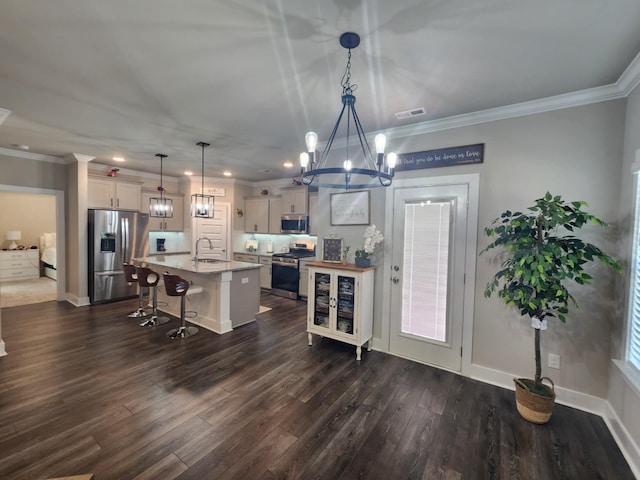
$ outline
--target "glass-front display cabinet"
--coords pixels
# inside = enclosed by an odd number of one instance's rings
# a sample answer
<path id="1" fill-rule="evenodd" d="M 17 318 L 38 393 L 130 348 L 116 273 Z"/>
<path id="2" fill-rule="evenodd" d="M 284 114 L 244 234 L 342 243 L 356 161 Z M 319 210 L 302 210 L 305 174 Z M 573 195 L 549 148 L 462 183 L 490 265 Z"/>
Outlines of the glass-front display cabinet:
<path id="1" fill-rule="evenodd" d="M 307 327 L 309 345 L 312 345 L 313 334 L 345 342 L 356 346 L 356 359 L 361 360 L 361 348 L 363 344 L 368 342 L 368 350 L 371 346 L 373 314 L 373 281 L 374 267 L 362 268 L 351 265 L 333 264 L 322 262 L 310 262 L 309 267 L 309 281 Z"/>

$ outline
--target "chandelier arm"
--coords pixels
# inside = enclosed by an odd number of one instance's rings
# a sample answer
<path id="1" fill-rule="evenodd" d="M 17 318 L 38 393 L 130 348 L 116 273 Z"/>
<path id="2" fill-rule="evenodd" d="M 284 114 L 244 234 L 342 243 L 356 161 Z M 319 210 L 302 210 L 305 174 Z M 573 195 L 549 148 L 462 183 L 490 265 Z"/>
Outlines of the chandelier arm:
<path id="1" fill-rule="evenodd" d="M 328 155 L 333 143 L 343 115 L 347 106 L 344 102 L 340 113 L 337 121 L 330 135 L 326 145 L 322 153 L 320 162 L 318 167 L 322 167 L 326 161 Z"/>
<path id="2" fill-rule="evenodd" d="M 356 109 L 355 111 L 355 106 L 351 106 L 352 113 L 356 127 L 357 132 L 361 147 L 362 148 L 367 166 L 373 169 L 377 170 L 369 144 L 366 140 L 366 136 L 358 115 Z"/>

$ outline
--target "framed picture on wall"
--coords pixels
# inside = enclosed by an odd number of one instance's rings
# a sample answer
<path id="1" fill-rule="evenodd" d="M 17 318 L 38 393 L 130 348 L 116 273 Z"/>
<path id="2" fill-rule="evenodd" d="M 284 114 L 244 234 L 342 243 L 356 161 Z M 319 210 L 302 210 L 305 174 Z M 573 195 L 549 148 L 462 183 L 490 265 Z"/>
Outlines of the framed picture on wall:
<path id="1" fill-rule="evenodd" d="M 330 221 L 332 226 L 339 225 L 370 225 L 370 192 L 368 191 L 359 191 L 340 193 L 332 193 L 330 199 Z"/>

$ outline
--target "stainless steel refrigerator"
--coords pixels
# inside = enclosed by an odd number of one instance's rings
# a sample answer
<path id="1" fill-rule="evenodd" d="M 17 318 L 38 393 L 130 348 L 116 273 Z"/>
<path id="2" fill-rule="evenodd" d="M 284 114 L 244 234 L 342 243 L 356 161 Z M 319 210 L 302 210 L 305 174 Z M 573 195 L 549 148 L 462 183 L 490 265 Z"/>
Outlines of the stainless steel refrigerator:
<path id="1" fill-rule="evenodd" d="M 89 297 L 92 304 L 112 301 L 135 297 L 138 291 L 137 284 L 128 284 L 125 279 L 123 268 L 123 263 L 129 263 L 133 258 L 147 256 L 149 251 L 149 216 L 138 212 L 128 211 L 89 209 L 88 216 L 89 260 L 88 258 L 89 284 Z"/>

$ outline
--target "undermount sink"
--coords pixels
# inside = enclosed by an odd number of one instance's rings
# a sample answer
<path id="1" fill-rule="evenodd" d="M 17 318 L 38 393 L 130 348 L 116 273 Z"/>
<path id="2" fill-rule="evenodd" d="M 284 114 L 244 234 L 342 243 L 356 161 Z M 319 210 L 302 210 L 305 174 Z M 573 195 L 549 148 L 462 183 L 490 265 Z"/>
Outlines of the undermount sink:
<path id="1" fill-rule="evenodd" d="M 203 258 L 205 259 L 198 259 L 198 262 L 201 263 L 224 263 L 227 261 L 225 260 L 213 259 L 207 258 Z"/>

